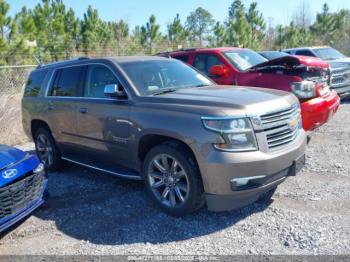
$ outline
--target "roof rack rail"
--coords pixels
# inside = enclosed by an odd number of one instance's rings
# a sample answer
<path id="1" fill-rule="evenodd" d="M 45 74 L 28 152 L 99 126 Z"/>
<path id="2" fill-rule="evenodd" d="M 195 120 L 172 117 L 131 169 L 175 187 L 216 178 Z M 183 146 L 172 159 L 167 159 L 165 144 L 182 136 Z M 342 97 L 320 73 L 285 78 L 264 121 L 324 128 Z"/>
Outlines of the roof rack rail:
<path id="1" fill-rule="evenodd" d="M 75 58 L 78 60 L 85 60 L 90 59 L 90 58 L 86 56 L 82 56 L 82 57 Z"/>

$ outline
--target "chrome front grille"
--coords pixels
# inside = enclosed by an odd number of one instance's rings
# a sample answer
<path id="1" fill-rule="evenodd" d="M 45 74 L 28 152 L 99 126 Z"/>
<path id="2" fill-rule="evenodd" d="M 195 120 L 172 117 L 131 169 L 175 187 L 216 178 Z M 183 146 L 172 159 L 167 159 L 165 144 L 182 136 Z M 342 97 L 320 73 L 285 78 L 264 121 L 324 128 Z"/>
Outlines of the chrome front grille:
<path id="1" fill-rule="evenodd" d="M 298 136 L 299 132 L 301 128 L 301 118 L 299 106 L 298 104 L 292 105 L 294 106 L 277 111 L 265 114 L 260 116 L 261 123 L 263 127 L 263 132 L 265 136 L 268 149 L 275 149 L 289 144 L 293 142 Z"/>
<path id="2" fill-rule="evenodd" d="M 346 67 L 348 68 L 336 69 L 334 69 L 331 73 L 331 87 L 334 88 L 339 88 L 345 86 L 350 85 L 350 68 Z"/>

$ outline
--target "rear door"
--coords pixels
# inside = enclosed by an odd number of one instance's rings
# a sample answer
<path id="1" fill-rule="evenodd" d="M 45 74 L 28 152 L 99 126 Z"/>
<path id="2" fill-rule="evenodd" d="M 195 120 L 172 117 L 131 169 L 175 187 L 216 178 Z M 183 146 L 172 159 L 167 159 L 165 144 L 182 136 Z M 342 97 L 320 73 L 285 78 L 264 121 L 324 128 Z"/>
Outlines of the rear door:
<path id="1" fill-rule="evenodd" d="M 77 99 L 78 91 L 82 83 L 82 79 L 84 72 L 84 66 L 72 66 L 68 67 L 60 68 L 54 71 L 52 80 L 47 95 L 47 119 L 55 140 L 63 154 L 64 155 L 75 153 L 76 147 L 79 143 L 79 138 L 77 135 Z"/>
<path id="2" fill-rule="evenodd" d="M 113 170 L 117 166 L 124 166 L 126 167 L 135 165 L 130 160 L 130 128 L 129 115 L 130 101 L 126 99 L 109 98 L 104 95 L 104 89 L 107 84 L 115 84 L 120 85 L 115 72 L 109 66 L 102 64 L 90 64 L 87 69 L 83 88 L 82 97 L 76 112 L 78 112 L 77 119 L 79 137 L 81 138 L 80 144 L 82 161 L 89 161 L 92 165 L 109 170 Z"/>

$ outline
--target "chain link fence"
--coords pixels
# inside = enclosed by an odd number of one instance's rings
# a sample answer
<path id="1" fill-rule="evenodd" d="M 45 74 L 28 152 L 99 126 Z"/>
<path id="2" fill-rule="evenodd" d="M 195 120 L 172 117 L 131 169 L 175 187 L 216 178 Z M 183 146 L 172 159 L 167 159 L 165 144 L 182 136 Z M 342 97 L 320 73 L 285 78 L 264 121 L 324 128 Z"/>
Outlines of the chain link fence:
<path id="1" fill-rule="evenodd" d="M 14 145 L 23 143 L 29 140 L 24 133 L 22 126 L 21 101 L 23 90 L 29 74 L 37 66 L 33 65 L 23 65 L 21 66 L 4 66 L 0 67 L 0 144 Z"/>

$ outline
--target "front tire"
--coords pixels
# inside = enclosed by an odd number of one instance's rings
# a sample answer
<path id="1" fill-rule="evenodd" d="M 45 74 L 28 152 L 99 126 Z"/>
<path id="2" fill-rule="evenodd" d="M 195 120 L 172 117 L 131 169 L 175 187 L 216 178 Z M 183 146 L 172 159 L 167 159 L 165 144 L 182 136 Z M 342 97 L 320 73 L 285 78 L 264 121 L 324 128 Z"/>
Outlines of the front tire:
<path id="1" fill-rule="evenodd" d="M 59 170 L 62 166 L 63 165 L 61 157 L 61 155 L 51 134 L 48 130 L 44 128 L 39 128 L 35 134 L 35 142 L 36 152 L 40 160 L 45 166 L 46 169 L 51 171 L 55 171 Z"/>
<path id="2" fill-rule="evenodd" d="M 200 174 L 195 161 L 192 155 L 187 148 L 176 142 L 170 143 L 169 142 L 157 146 L 151 149 L 146 156 L 143 166 L 143 175 L 146 188 L 152 200 L 159 209 L 172 216 L 182 216 L 192 213 L 202 207 L 205 203 L 203 186 Z"/>
<path id="3" fill-rule="evenodd" d="M 275 193 L 277 189 L 277 187 L 275 187 L 266 192 L 262 194 L 259 198 L 257 202 L 261 204 L 270 204 L 272 202 L 272 198 Z"/>

